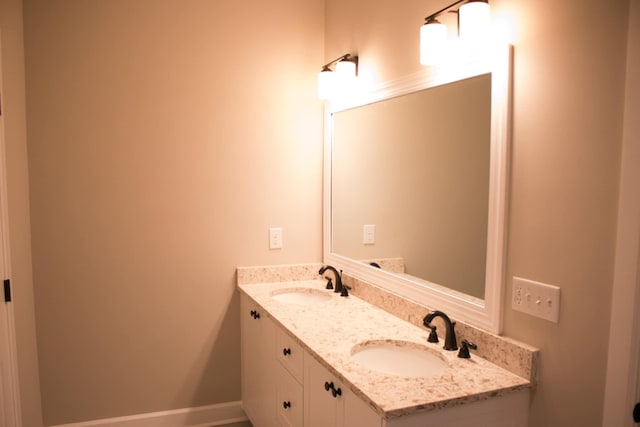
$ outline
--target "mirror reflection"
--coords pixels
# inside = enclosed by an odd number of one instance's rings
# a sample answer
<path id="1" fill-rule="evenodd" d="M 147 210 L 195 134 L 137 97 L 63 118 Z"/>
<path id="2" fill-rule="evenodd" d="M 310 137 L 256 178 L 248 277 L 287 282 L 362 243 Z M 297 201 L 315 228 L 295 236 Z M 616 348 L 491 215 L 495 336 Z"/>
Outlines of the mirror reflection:
<path id="1" fill-rule="evenodd" d="M 433 283 L 480 299 L 484 298 L 486 269 L 491 130 L 491 73 L 478 76 L 358 107 L 333 113 L 331 213 L 332 231 L 331 252 L 364 262 L 377 262 L 383 269 Z"/>

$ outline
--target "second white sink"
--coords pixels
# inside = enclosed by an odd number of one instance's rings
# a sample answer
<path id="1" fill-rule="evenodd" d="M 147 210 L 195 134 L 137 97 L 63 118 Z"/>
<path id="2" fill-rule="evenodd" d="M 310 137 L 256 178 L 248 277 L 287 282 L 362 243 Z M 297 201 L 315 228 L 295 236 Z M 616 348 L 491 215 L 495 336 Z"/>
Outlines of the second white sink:
<path id="1" fill-rule="evenodd" d="M 351 352 L 351 359 L 365 368 L 387 374 L 408 377 L 426 377 L 436 375 L 448 368 L 448 364 L 441 355 L 425 346 L 410 342 L 390 340 L 382 340 L 378 341 L 367 341 L 354 346 Z"/>

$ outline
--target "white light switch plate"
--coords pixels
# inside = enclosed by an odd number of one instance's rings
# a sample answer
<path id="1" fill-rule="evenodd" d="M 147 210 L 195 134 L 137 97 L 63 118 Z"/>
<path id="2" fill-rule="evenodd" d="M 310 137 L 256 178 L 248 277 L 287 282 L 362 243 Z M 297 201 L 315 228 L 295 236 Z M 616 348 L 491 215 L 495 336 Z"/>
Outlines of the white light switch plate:
<path id="1" fill-rule="evenodd" d="M 557 323 L 559 320 L 560 288 L 555 286 L 517 277 L 513 277 L 512 300 L 512 308 L 516 310 Z"/>
<path id="2" fill-rule="evenodd" d="M 368 225 L 363 225 L 363 244 L 372 245 L 370 244 L 375 244 L 375 225 L 367 224 Z"/>
<path id="3" fill-rule="evenodd" d="M 283 247 L 282 228 L 278 227 L 271 227 L 273 228 L 269 228 L 269 249 L 280 249 Z"/>

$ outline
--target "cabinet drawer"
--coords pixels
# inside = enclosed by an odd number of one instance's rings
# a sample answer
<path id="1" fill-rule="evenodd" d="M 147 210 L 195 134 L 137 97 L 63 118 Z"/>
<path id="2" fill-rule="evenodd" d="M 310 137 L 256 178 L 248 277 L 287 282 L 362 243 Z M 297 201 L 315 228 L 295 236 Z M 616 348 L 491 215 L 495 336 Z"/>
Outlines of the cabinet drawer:
<path id="1" fill-rule="evenodd" d="M 277 425 L 280 427 L 303 427 L 303 389 L 301 384 L 283 367 L 279 366 L 276 371 L 278 374 L 278 380 L 276 386 L 276 413 Z"/>
<path id="2" fill-rule="evenodd" d="M 302 383 L 303 371 L 303 349 L 298 343 L 285 332 L 279 329 L 277 334 L 276 343 L 276 357 L 282 365 L 298 382 Z"/>

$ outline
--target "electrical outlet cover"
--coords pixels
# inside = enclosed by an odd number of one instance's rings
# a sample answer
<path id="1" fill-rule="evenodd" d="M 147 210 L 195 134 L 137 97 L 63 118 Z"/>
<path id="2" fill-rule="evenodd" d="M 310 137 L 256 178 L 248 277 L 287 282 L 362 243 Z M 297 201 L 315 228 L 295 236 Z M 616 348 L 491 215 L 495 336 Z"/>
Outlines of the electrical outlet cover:
<path id="1" fill-rule="evenodd" d="M 559 322 L 560 291 L 559 287 L 517 277 L 513 277 L 512 298 L 512 309 L 519 311 L 544 319 L 557 323 Z"/>

